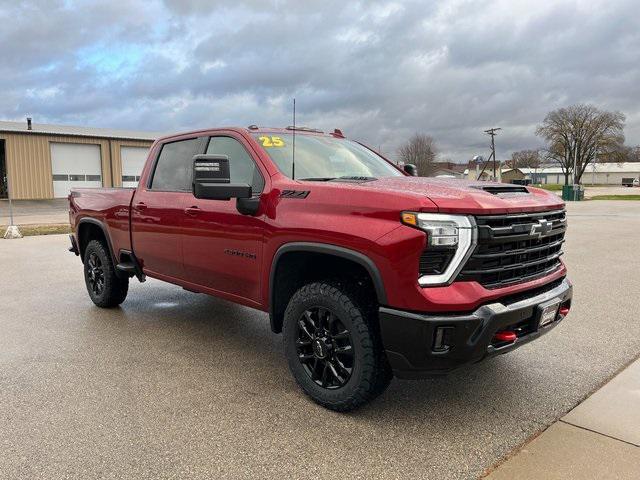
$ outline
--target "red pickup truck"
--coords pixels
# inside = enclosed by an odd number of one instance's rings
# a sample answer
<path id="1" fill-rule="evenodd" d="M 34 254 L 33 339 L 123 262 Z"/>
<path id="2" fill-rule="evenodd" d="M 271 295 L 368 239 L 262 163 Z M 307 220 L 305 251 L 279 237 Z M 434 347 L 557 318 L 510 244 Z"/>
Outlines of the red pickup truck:
<path id="1" fill-rule="evenodd" d="M 70 193 L 71 250 L 82 259 L 88 295 L 99 307 L 114 307 L 125 301 L 130 277 L 143 281 L 148 276 L 268 312 L 273 333 L 283 333 L 284 349 L 292 375 L 306 394 L 323 406 L 342 412 L 355 408 L 380 395 L 393 377 L 415 378 L 442 373 L 511 350 L 548 332 L 568 314 L 573 290 L 561 258 L 566 226 L 565 207 L 557 195 L 531 187 L 483 182 L 419 178 L 414 165 L 397 166 L 360 143 L 346 139 L 338 129 L 331 134 L 304 128 L 270 129 L 251 126 L 197 131 L 158 139 L 152 146 L 137 188 L 76 189 Z"/>

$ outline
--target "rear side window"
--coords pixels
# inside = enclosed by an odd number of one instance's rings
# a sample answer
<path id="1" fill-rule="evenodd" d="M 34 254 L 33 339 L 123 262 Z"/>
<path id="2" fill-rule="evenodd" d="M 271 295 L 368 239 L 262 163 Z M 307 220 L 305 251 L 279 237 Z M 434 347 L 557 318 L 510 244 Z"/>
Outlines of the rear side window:
<path id="1" fill-rule="evenodd" d="M 164 144 L 161 151 L 155 167 L 150 188 L 154 190 L 173 191 L 191 191 L 191 173 L 193 156 L 200 153 L 200 139 L 194 138 L 190 139 Z"/>
<path id="2" fill-rule="evenodd" d="M 241 143 L 234 138 L 221 136 L 219 137 L 211 137 L 206 154 L 212 154 L 225 155 L 229 157 L 230 177 L 230 183 L 242 183 L 252 185 L 252 195 L 260 194 L 264 187 L 264 180 L 254 161 Z"/>

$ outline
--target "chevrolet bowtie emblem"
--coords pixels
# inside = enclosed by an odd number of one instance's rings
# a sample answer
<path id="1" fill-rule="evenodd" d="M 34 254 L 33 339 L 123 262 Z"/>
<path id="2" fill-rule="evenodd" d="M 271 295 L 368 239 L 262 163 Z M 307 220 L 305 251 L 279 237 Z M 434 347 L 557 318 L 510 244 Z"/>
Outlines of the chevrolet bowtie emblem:
<path id="1" fill-rule="evenodd" d="M 533 236 L 541 237 L 547 233 L 552 230 L 552 222 L 544 219 L 539 219 L 536 223 L 531 226 L 530 235 Z"/>

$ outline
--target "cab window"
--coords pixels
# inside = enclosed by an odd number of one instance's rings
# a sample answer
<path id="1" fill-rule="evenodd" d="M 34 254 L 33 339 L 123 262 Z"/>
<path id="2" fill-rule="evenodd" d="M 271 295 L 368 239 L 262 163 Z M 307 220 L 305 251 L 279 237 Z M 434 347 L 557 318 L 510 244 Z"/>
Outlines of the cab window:
<path id="1" fill-rule="evenodd" d="M 206 154 L 212 154 L 225 155 L 229 157 L 230 175 L 230 179 L 231 183 L 242 183 L 252 185 L 252 193 L 255 195 L 261 193 L 264 187 L 264 180 L 254 161 L 241 143 L 235 139 L 230 137 L 221 136 L 219 137 L 211 137 L 209 143 Z"/>
<path id="2" fill-rule="evenodd" d="M 193 156 L 201 152 L 201 143 L 199 137 L 190 139 L 167 143 L 163 145 L 154 170 L 150 186 L 151 190 L 172 191 L 191 191 L 191 176 Z"/>

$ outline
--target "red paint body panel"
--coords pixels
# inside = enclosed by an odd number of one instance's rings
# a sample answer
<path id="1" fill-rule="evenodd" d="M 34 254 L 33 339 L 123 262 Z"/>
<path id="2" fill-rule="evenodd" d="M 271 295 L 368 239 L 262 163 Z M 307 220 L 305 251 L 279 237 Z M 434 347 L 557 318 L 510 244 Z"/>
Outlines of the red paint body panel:
<path id="1" fill-rule="evenodd" d="M 271 266 L 279 248 L 291 242 L 315 242 L 342 247 L 358 252 L 371 259 L 381 274 L 388 307 L 419 312 L 469 312 L 484 303 L 543 285 L 567 274 L 564 266 L 546 277 L 504 288 L 488 290 L 476 282 L 455 282 L 449 286 L 422 288 L 417 284 L 419 257 L 425 247 L 426 236 L 423 232 L 400 224 L 400 212 L 407 211 L 476 214 L 496 214 L 556 210 L 564 204 L 555 194 L 530 187 L 530 195 L 502 197 L 480 190 L 475 182 L 409 177 L 391 177 L 359 183 L 296 181 L 283 176 L 248 130 L 229 128 L 201 131 L 160 139 L 152 147 L 137 190 L 125 189 L 78 189 L 70 197 L 70 218 L 76 237 L 81 220 L 89 217 L 104 223 L 116 258 L 121 250 L 133 251 L 141 262 L 146 274 L 193 290 L 215 295 L 263 310 L 269 310 Z M 220 134 L 231 136 L 239 140 L 253 157 L 265 180 L 258 214 L 254 216 L 241 215 L 237 210 L 235 201 L 199 200 L 190 192 L 159 192 L 146 189 L 156 158 L 163 142 Z M 309 191 L 308 197 L 301 199 L 280 197 L 283 190 Z M 265 129 L 259 132 L 275 133 L 283 130 Z M 322 135 L 314 133 L 299 133 L 303 135 Z"/>
<path id="2" fill-rule="evenodd" d="M 98 220 L 107 227 L 112 245 L 118 245 L 118 249 L 131 250 L 129 218 L 130 212 L 130 204 L 135 190 L 127 188 L 108 188 L 94 189 L 87 188 L 83 189 L 74 189 L 70 197 L 70 223 L 73 231 L 77 233 L 78 224 L 83 219 L 90 218 Z"/>

